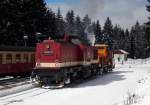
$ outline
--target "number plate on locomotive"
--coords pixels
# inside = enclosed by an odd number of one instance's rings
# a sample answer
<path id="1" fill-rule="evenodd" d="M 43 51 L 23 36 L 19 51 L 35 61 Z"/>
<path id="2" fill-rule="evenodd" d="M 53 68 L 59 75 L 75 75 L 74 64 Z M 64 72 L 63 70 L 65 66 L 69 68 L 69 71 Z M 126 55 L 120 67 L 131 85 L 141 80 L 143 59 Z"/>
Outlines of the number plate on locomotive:
<path id="1" fill-rule="evenodd" d="M 46 55 L 52 55 L 53 53 L 53 51 L 44 51 L 43 54 Z"/>

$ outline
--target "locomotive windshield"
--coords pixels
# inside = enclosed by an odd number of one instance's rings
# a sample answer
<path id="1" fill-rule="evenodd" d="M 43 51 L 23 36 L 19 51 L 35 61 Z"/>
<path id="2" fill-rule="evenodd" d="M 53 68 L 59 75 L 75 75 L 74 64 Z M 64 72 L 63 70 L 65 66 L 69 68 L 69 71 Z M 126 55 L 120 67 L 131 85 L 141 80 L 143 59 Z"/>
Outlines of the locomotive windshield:
<path id="1" fill-rule="evenodd" d="M 72 43 L 77 45 L 81 44 L 81 41 L 78 39 L 71 39 L 71 41 Z"/>

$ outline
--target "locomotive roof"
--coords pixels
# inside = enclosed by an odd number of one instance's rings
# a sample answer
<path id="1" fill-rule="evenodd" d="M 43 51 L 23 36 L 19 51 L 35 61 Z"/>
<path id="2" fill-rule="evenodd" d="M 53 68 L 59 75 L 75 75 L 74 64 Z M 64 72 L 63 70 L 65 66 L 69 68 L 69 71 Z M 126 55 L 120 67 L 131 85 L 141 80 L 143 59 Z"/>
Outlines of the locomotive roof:
<path id="1" fill-rule="evenodd" d="M 44 40 L 43 42 L 54 41 L 54 42 L 63 43 L 61 44 L 66 43 L 68 43 L 77 44 L 75 45 L 80 44 L 84 44 L 90 46 L 90 44 L 83 38 L 77 36 L 71 35 L 61 35 L 63 36 L 59 36 L 59 38 L 53 39 Z M 77 39 L 80 41 L 72 41 L 73 38 L 74 40 Z"/>
<path id="2" fill-rule="evenodd" d="M 32 52 L 35 51 L 35 47 L 30 47 L 16 46 L 2 46 L 4 45 L 0 46 L 0 51 L 28 51 Z"/>

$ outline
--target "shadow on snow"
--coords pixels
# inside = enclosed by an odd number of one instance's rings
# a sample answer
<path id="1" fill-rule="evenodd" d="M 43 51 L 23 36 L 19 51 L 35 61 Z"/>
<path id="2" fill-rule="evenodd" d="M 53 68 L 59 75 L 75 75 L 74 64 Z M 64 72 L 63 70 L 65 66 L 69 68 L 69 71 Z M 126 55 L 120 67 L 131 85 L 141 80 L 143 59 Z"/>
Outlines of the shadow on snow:
<path id="1" fill-rule="evenodd" d="M 71 84 L 65 87 L 70 88 L 79 88 L 91 86 L 95 86 L 106 85 L 110 83 L 118 81 L 122 81 L 126 79 L 125 77 L 126 73 L 131 73 L 134 71 L 112 71 L 114 72 L 110 72 L 106 74 L 105 74 L 102 76 L 97 76 L 86 79 L 78 80 Z"/>

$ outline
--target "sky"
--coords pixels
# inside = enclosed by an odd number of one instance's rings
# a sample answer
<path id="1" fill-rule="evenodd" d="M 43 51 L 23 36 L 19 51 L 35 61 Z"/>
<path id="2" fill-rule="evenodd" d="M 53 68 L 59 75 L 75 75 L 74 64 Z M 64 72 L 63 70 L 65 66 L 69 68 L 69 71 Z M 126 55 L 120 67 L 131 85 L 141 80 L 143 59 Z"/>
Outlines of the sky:
<path id="1" fill-rule="evenodd" d="M 60 8 L 62 13 L 64 17 L 68 10 L 74 10 L 76 15 L 78 15 L 82 17 L 86 15 L 84 14 L 89 14 L 89 16 L 93 19 L 91 20 L 95 20 L 99 19 L 102 27 L 107 17 L 110 17 L 113 23 L 114 24 L 118 24 L 122 27 L 125 28 L 129 28 L 137 22 L 135 21 L 139 21 L 142 24 L 146 22 L 147 22 L 147 17 L 150 16 L 146 9 L 145 5 L 149 4 L 148 3 L 147 0 L 46 0 L 47 6 L 53 10 L 55 12 L 57 12 L 58 8 Z"/>

